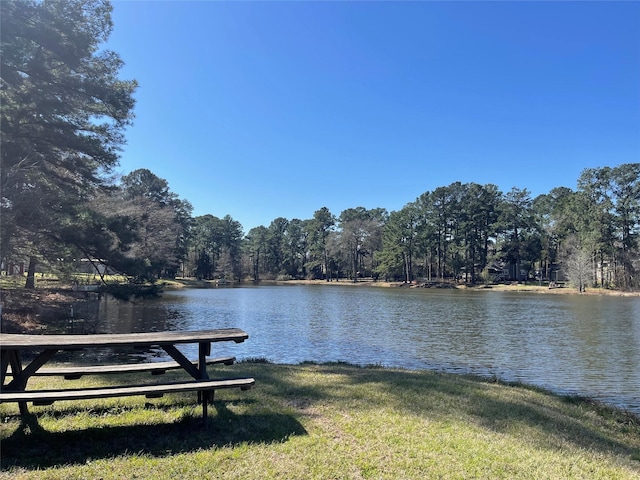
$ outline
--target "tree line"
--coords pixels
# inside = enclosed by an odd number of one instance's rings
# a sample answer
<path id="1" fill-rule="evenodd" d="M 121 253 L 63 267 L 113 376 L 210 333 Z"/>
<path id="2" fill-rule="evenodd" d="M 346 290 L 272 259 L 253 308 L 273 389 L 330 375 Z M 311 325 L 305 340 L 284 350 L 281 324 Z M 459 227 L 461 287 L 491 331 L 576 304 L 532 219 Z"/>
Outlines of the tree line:
<path id="1" fill-rule="evenodd" d="M 640 232 L 640 162 L 610 167 L 585 169 L 579 177 L 576 190 L 561 186 L 533 199 L 526 189 L 514 188 L 503 194 L 496 185 L 457 182 L 424 193 L 398 211 L 388 212 L 384 209 L 348 208 L 336 216 L 324 207 L 305 220 L 277 218 L 270 225 L 253 228 L 243 238 L 240 225 L 235 225 L 235 237 L 227 234 L 233 221 L 230 217 L 220 220 L 210 216 L 195 218 L 196 224 L 210 226 L 205 230 L 199 228 L 193 231 L 193 239 L 199 247 L 188 250 L 187 266 L 198 278 L 271 279 L 326 279 L 350 278 L 353 282 L 363 277 L 408 282 L 454 280 L 473 284 L 486 281 L 535 279 L 550 281 L 568 279 L 581 289 L 590 285 L 634 290 L 640 286 L 637 275 L 640 264 L 638 236 Z"/>
<path id="2" fill-rule="evenodd" d="M 527 189 L 514 188 L 502 193 L 496 185 L 456 182 L 424 193 L 397 211 L 352 207 L 336 214 L 323 206 L 306 219 L 275 218 L 270 224 L 247 231 L 229 215 L 221 218 L 212 215 L 194 216 L 191 204 L 170 191 L 168 182 L 144 168 L 114 179 L 125 130 L 134 117 L 136 81 L 117 78 L 122 62 L 116 53 L 99 48 L 111 33 L 111 4 L 106 0 L 69 0 L 65 2 L 5 1 L 0 4 L 1 74 L 1 201 L 0 242 L 3 268 L 23 259 L 27 264 L 27 287 L 32 287 L 36 270 L 51 270 L 63 275 L 77 271 L 79 261 L 89 262 L 97 273 L 120 272 L 137 282 L 180 276 L 231 281 L 277 279 L 379 279 L 409 282 L 446 280 L 472 283 L 533 278 L 554 281 L 566 277 L 581 289 L 590 285 L 628 289 L 639 288 L 640 163 L 585 169 L 577 180 L 577 188 L 558 187 L 533 199 Z"/>

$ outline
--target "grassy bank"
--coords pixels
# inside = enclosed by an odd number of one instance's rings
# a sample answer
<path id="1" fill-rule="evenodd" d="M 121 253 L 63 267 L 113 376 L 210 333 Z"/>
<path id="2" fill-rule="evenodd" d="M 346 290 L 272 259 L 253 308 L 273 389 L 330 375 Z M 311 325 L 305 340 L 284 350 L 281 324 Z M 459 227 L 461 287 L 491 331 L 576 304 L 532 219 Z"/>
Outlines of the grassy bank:
<path id="1" fill-rule="evenodd" d="M 475 378 L 420 371 L 362 368 L 339 364 L 286 366 L 257 363 L 244 363 L 230 367 L 216 367 L 211 374 L 255 376 L 258 386 L 249 392 L 226 391 L 218 393 L 206 430 L 200 426 L 200 410 L 191 394 L 148 400 L 137 397 L 86 402 L 62 402 L 49 407 L 31 407 L 38 420 L 21 426 L 15 405 L 0 405 L 2 476 L 14 478 L 200 478 L 248 479 L 413 478 L 585 478 L 636 479 L 640 477 L 640 428 L 638 418 L 591 403 L 567 399 L 528 388 L 491 383 Z M 62 379 L 34 379 L 42 387 L 60 386 Z M 104 376 L 78 382 L 108 383 L 114 379 Z"/>

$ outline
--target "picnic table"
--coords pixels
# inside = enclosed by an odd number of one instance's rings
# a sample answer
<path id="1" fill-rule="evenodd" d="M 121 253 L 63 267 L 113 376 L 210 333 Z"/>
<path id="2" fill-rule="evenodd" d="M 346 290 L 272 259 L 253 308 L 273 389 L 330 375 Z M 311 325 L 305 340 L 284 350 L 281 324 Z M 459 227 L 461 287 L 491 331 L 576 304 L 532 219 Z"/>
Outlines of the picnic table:
<path id="1" fill-rule="evenodd" d="M 206 424 L 207 406 L 216 390 L 230 388 L 250 389 L 255 383 L 254 378 L 232 378 L 210 379 L 207 372 L 207 365 L 217 363 L 232 364 L 236 357 L 207 358 L 211 353 L 211 344 L 217 342 L 231 342 L 240 343 L 248 339 L 248 333 L 236 328 L 221 329 L 192 331 L 173 331 L 123 334 L 53 335 L 14 334 L 0 333 L 1 381 L 0 402 L 18 402 L 22 417 L 28 414 L 27 401 L 37 405 L 45 405 L 62 400 L 77 400 L 136 395 L 144 395 L 150 398 L 158 397 L 166 393 L 197 391 L 203 410 L 203 419 Z M 139 372 L 162 373 L 170 369 L 183 369 L 192 379 L 175 382 L 52 390 L 27 390 L 28 380 L 35 375 L 59 375 L 71 380 L 86 375 Z M 102 349 L 111 347 L 138 348 L 161 348 L 174 360 L 169 362 L 146 362 L 134 364 L 60 367 L 42 367 L 55 357 L 56 353 L 63 351 Z M 181 344 L 198 344 L 198 359 L 190 360 L 176 347 Z M 25 352 L 36 352 L 35 357 L 25 363 Z"/>

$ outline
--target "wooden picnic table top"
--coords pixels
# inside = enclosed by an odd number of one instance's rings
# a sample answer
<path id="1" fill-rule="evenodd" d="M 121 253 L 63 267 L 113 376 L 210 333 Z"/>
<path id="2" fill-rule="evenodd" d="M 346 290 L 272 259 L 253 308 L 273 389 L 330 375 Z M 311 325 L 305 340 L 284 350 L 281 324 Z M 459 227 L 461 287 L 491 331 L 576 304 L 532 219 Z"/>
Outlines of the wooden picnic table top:
<path id="1" fill-rule="evenodd" d="M 156 397 L 166 393 L 197 390 L 203 410 L 203 419 L 206 425 L 208 403 L 216 389 L 239 387 L 242 391 L 251 388 L 255 382 L 254 378 L 208 379 L 207 366 L 212 342 L 233 341 L 239 344 L 248 338 L 248 334 L 237 327 L 211 330 L 185 331 L 171 331 L 121 334 L 80 334 L 76 335 L 62 334 L 16 334 L 0 333 L 0 356 L 1 361 L 0 402 L 18 402 L 21 416 L 25 417 L 28 413 L 27 402 L 44 405 L 60 400 L 89 399 L 116 396 L 141 395 Z M 159 346 L 174 360 L 177 367 L 181 367 L 193 378 L 187 381 L 153 384 L 116 386 L 100 388 L 87 388 L 46 391 L 26 389 L 29 378 L 60 351 L 109 347 L 148 347 Z M 93 366 L 69 378 L 78 378 L 84 373 L 126 373 L 122 366 L 105 366 Z M 198 343 L 198 359 L 196 364 L 187 358 L 176 346 L 176 344 Z M 38 355 L 23 366 L 22 350 L 39 350 Z M 145 363 L 140 366 L 141 371 L 156 371 Z M 9 366 L 13 379 L 6 384 Z M 161 366 L 174 367 L 173 362 L 165 362 Z M 222 363 L 229 358 L 221 358 Z"/>
<path id="2" fill-rule="evenodd" d="M 31 348 L 36 349 L 56 349 L 61 350 L 68 349 L 131 346 L 153 346 L 172 345 L 184 343 L 201 343 L 227 341 L 242 342 L 248 338 L 248 334 L 239 328 L 224 328 L 220 329 L 191 331 L 172 331 L 118 334 L 16 334 L 0 333 L 0 349 L 13 350 L 19 350 Z"/>

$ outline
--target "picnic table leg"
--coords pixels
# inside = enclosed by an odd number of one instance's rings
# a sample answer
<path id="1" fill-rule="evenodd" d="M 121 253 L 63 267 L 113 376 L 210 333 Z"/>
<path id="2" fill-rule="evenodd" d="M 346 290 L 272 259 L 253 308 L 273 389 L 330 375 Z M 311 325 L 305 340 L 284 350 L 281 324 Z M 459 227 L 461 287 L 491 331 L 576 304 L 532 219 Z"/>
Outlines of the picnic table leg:
<path id="1" fill-rule="evenodd" d="M 23 367 L 19 350 L 11 350 L 9 353 L 9 361 L 11 365 L 13 377 L 13 380 L 6 385 L 7 390 L 25 390 L 29 378 L 36 373 L 38 369 L 46 363 L 57 353 L 57 349 L 46 349 L 35 357 L 29 364 Z"/>
<path id="2" fill-rule="evenodd" d="M 2 355 L 2 389 L 13 391 L 24 391 L 26 387 L 29 378 L 57 352 L 57 349 L 46 349 L 35 357 L 27 366 L 23 368 L 20 350 L 14 349 L 9 350 L 3 350 Z M 18 402 L 20 413 L 23 419 L 29 414 L 26 402 Z M 4 382 L 6 378 L 6 370 L 10 364 L 13 378 L 12 381 L 5 385 Z"/>
<path id="3" fill-rule="evenodd" d="M 209 378 L 206 369 L 206 358 L 210 353 L 211 342 L 200 342 L 199 345 L 198 364 L 196 368 L 174 345 L 163 345 L 163 349 L 187 371 L 193 378 L 200 380 Z M 206 427 L 208 412 L 208 404 L 211 398 L 209 392 L 205 391 L 198 391 L 198 401 L 202 403 L 203 413 L 203 422 Z"/>
<path id="4" fill-rule="evenodd" d="M 0 350 L 0 362 L 1 368 L 0 366 L 1 378 L 0 385 L 4 388 L 9 362 L 9 350 Z"/>
<path id="5" fill-rule="evenodd" d="M 10 389 L 24 390 L 26 386 L 26 380 L 20 380 L 20 376 L 23 370 L 19 350 L 10 350 L 8 353 L 8 363 L 10 364 L 12 373 L 13 379 L 7 387 Z M 18 402 L 21 417 L 24 419 L 29 415 L 28 407 L 26 402 Z M 3 370 L 7 366 L 3 365 Z M 3 382 L 3 389 L 5 386 Z"/>
<path id="6" fill-rule="evenodd" d="M 210 342 L 199 342 L 198 359 L 198 379 L 209 379 L 206 369 L 206 358 L 210 353 Z M 198 391 L 198 402 L 204 402 L 203 397 L 202 391 Z"/>
<path id="7" fill-rule="evenodd" d="M 190 375 L 195 379 L 199 379 L 200 375 L 199 369 L 189 360 L 173 345 L 163 345 L 162 348 Z"/>
<path id="8" fill-rule="evenodd" d="M 200 375 L 200 379 L 207 379 L 208 377 L 206 366 L 207 368 L 206 361 L 206 357 L 210 355 L 211 347 L 211 342 L 200 342 L 199 345 L 198 369 Z"/>
<path id="9" fill-rule="evenodd" d="M 200 342 L 199 346 L 198 363 L 199 379 L 209 379 L 206 367 L 206 357 L 210 355 L 211 346 L 211 342 Z M 198 392 L 198 401 L 202 402 L 203 416 L 203 426 L 207 426 L 209 396 L 210 395 L 208 391 Z"/>

